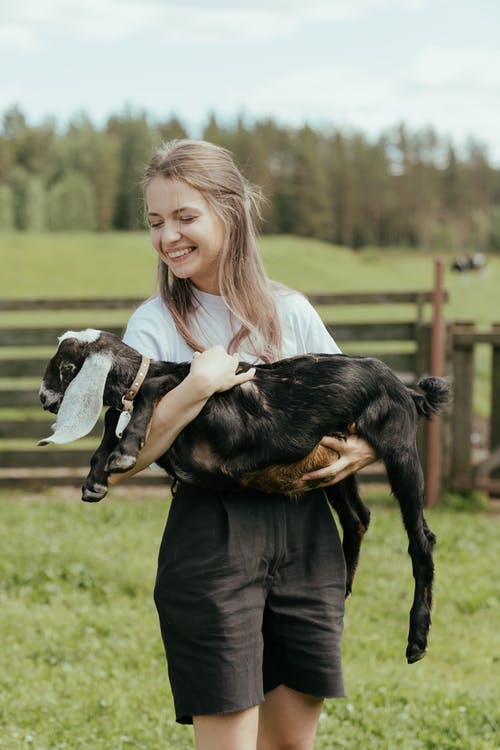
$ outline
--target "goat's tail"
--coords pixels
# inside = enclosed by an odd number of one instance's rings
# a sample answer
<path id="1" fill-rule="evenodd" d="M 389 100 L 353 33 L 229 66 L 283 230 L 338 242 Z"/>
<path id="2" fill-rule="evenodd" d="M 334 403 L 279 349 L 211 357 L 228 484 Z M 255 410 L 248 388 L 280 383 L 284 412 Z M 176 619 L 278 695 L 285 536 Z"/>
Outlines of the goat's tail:
<path id="1" fill-rule="evenodd" d="M 445 378 L 433 376 L 427 376 L 420 379 L 417 383 L 417 387 L 421 389 L 424 395 L 414 392 L 412 394 L 418 413 L 423 416 L 429 419 L 435 414 L 439 413 L 448 402 L 450 398 L 451 390 L 449 382 Z"/>

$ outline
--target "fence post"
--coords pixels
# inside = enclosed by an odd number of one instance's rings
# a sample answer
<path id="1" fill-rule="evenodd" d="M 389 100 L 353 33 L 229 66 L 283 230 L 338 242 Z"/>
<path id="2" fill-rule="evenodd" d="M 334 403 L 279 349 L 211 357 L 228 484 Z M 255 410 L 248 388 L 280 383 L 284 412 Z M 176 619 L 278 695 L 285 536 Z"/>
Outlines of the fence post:
<path id="1" fill-rule="evenodd" d="M 454 325 L 452 333 L 453 337 L 452 369 L 453 373 L 453 396 L 452 429 L 453 433 L 451 470 L 452 485 L 458 489 L 469 489 L 471 481 L 471 437 L 473 422 L 473 393 L 474 371 L 474 351 L 473 336 L 468 337 L 466 343 L 460 342 L 459 333 L 473 334 L 475 330 L 475 324 L 471 322 L 459 322 Z"/>
<path id="2" fill-rule="evenodd" d="M 431 340 L 431 354 L 430 369 L 431 375 L 442 376 L 444 368 L 444 349 L 443 288 L 444 266 L 442 259 L 435 260 L 433 307 L 433 316 Z M 426 502 L 428 506 L 433 507 L 438 501 L 441 483 L 441 439 L 440 426 L 441 420 L 440 416 L 435 416 L 428 426 L 427 437 L 427 483 Z"/>
<path id="3" fill-rule="evenodd" d="M 452 402 L 444 411 L 441 418 L 441 488 L 442 492 L 450 489 L 452 473 L 452 457 L 453 431 L 452 422 L 453 406 Z M 452 323 L 445 322 L 444 367 L 444 373 L 446 377 L 452 375 L 453 369 L 453 360 L 452 362 L 453 348 Z"/>
<path id="4" fill-rule="evenodd" d="M 490 449 L 492 454 L 500 445 L 500 345 L 494 341 L 492 348 L 492 361 L 491 365 L 492 369 L 492 382 L 490 433 Z M 492 331 L 496 334 L 500 334 L 500 324 L 493 324 Z M 500 475 L 500 469 L 498 468 L 493 470 L 492 474 L 497 479 Z"/>
<path id="5" fill-rule="evenodd" d="M 431 327 L 429 323 L 422 323 L 417 326 L 416 333 L 417 346 L 416 353 L 416 365 L 415 369 L 417 381 L 420 376 L 430 372 L 430 355 Z M 428 422 L 420 419 L 417 436 L 417 444 L 420 457 L 425 476 L 425 480 L 427 483 L 427 442 Z"/>

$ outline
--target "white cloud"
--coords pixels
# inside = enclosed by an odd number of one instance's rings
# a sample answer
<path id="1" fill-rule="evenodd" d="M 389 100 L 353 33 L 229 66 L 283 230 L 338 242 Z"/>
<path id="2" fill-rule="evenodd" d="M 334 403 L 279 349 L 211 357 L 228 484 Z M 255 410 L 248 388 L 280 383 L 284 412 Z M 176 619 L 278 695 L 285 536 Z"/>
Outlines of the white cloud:
<path id="1" fill-rule="evenodd" d="M 0 45 L 7 50 L 11 49 L 26 52 L 37 48 L 38 44 L 36 35 L 30 28 L 24 28 L 20 25 L 6 23 L 0 27 Z"/>
<path id="2" fill-rule="evenodd" d="M 158 3 L 154 0 L 76 0 L 19 0 L 15 3 L 9 3 L 4 0 L 0 7 L 1 17 L 6 19 L 11 29 L 17 29 L 17 33 L 28 32 L 42 44 L 50 44 L 54 36 L 61 35 L 72 37 L 76 39 L 100 39 L 110 41 L 128 37 L 142 30 L 155 21 L 158 10 Z"/>
<path id="3" fill-rule="evenodd" d="M 1 19 L 10 27 L 10 45 L 25 49 L 27 36 L 42 43 L 47 34 L 69 34 L 76 38 L 112 41 L 129 38 L 142 33 L 150 33 L 152 40 L 185 41 L 210 44 L 230 41 L 257 42 L 287 36 L 311 24 L 358 19 L 378 10 L 391 7 L 412 10 L 426 6 L 430 0 L 308 0 L 202 0 L 186 0 L 182 3 L 177 0 L 18 0 L 14 3 L 7 0 L 0 0 Z"/>
<path id="4" fill-rule="evenodd" d="M 431 88 L 438 87 L 458 88 L 464 90 L 471 87 L 482 90 L 491 89 L 500 95 L 500 49 L 466 48 L 447 48 L 434 46 L 421 50 L 416 58 L 413 73 L 415 83 L 422 86 Z"/>
<path id="5" fill-rule="evenodd" d="M 258 115 L 272 114 L 281 121 L 298 124 L 308 120 L 312 125 L 329 123 L 341 127 L 355 127 L 374 135 L 402 120 L 414 129 L 432 125 L 442 136 L 447 134 L 458 144 L 463 144 L 471 134 L 491 144 L 491 156 L 500 161 L 499 107 L 500 103 L 500 50 L 448 50 L 435 48 L 421 51 L 416 60 L 390 77 L 379 71 L 351 65 L 340 65 L 296 71 L 276 78 L 248 93 L 245 104 L 246 110 Z"/>
<path id="6" fill-rule="evenodd" d="M 328 118 L 333 121 L 340 119 L 345 120 L 379 106 L 391 93 L 391 83 L 386 79 L 355 66 L 337 65 L 332 67 L 304 69 L 277 78 L 258 88 L 249 94 L 248 101 L 251 108 L 263 112 L 269 111 L 280 112 L 283 119 L 289 119 L 293 121 L 302 120 L 310 113 L 311 119 Z"/>

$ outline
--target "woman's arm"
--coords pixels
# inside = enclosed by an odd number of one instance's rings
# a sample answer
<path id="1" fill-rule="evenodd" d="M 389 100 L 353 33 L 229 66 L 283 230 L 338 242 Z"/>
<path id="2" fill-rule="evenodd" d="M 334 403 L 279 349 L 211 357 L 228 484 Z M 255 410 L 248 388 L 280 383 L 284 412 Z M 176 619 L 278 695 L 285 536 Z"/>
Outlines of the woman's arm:
<path id="1" fill-rule="evenodd" d="M 159 458 L 172 444 L 183 429 L 198 415 L 209 398 L 216 392 L 220 392 L 252 379 L 255 373 L 255 368 L 236 375 L 239 360 L 237 354 L 231 355 L 227 354 L 222 346 L 215 346 L 201 353 L 195 353 L 189 373 L 182 382 L 163 397 L 155 409 L 149 428 L 145 445 L 139 453 L 136 464 L 130 471 L 119 474 L 112 474 L 109 478 L 110 484 L 114 484 L 141 471 Z"/>

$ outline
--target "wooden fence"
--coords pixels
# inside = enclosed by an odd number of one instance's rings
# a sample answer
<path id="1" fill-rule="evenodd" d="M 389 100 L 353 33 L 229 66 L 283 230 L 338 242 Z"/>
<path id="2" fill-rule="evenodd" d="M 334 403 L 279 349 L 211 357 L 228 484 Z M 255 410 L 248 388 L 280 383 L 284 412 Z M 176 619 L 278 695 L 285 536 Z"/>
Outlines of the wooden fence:
<path id="1" fill-rule="evenodd" d="M 0 300 L 0 486 L 39 486 L 61 484 L 81 484 L 102 426 L 97 425 L 91 436 L 69 446 L 36 447 L 36 441 L 48 434 L 54 417 L 43 412 L 38 401 L 38 388 L 47 361 L 55 349 L 58 336 L 68 328 L 78 329 L 89 326 L 111 330 L 120 335 L 127 316 L 142 301 L 134 299 L 52 299 Z M 455 406 L 443 420 L 444 469 L 442 479 L 445 486 L 464 490 L 478 485 L 489 491 L 500 483 L 490 477 L 500 453 L 500 325 L 488 333 L 478 333 L 472 324 L 447 325 L 446 366 L 455 383 Z M 432 302 L 432 292 L 417 292 L 346 294 L 339 295 L 309 294 L 309 299 L 318 308 L 332 333 L 343 350 L 349 353 L 373 353 L 393 368 L 408 385 L 413 385 L 420 374 L 428 371 L 430 358 L 430 323 L 424 320 L 424 308 Z M 491 458 L 478 469 L 473 463 L 469 436 L 472 431 L 473 350 L 476 343 L 489 343 L 493 348 L 493 365 Z M 395 303 L 409 307 L 408 319 L 403 321 L 367 322 L 328 322 L 332 315 L 330 306 L 377 305 L 377 317 L 391 317 L 391 306 Z M 165 482 L 163 473 L 149 470 L 127 481 L 147 484 Z M 363 481 L 382 481 L 384 476 L 376 469 L 366 469 L 362 474 Z M 425 466 L 426 441 L 424 428 L 419 437 L 422 458 Z"/>
<path id="2" fill-rule="evenodd" d="M 447 338 L 448 371 L 452 373 L 454 388 L 454 407 L 451 413 L 449 466 L 446 475 L 446 483 L 449 488 L 461 490 L 479 489 L 496 496 L 500 496 L 500 324 L 494 324 L 489 331 L 478 331 L 473 322 L 458 322 L 448 325 Z M 489 429 L 488 441 L 483 450 L 484 457 L 478 461 L 473 461 L 473 446 L 470 438 L 473 434 L 473 402 L 475 373 L 474 362 L 476 351 L 479 345 L 487 345 L 491 349 L 489 414 L 486 422 Z"/>

